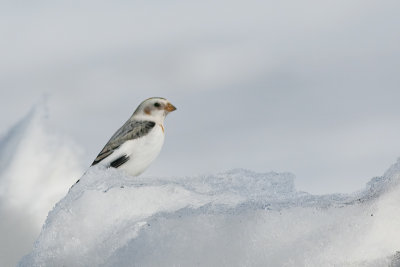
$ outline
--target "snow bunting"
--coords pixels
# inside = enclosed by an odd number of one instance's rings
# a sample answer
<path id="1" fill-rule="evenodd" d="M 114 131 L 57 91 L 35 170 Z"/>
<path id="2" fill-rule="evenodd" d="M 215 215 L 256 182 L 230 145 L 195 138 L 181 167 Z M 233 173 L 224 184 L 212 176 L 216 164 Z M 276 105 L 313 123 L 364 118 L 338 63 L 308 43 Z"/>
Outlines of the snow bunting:
<path id="1" fill-rule="evenodd" d="M 91 165 L 101 164 L 105 166 L 110 167 L 125 169 L 130 175 L 135 176 L 140 175 L 151 163 L 158 155 L 162 147 L 164 140 L 164 120 L 167 114 L 177 109 L 169 102 L 165 98 L 154 97 L 146 100 L 141 103 L 129 119 L 111 138 Z"/>

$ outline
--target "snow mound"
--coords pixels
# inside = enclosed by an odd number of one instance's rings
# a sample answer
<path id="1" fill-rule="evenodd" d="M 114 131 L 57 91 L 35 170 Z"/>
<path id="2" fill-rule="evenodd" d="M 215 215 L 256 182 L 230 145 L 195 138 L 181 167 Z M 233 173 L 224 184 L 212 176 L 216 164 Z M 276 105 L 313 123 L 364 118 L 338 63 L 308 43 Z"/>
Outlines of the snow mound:
<path id="1" fill-rule="evenodd" d="M 286 173 L 259 173 L 238 169 L 215 175 L 180 178 L 161 178 L 141 177 L 133 178 L 116 169 L 91 168 L 50 213 L 32 252 L 21 260 L 19 266 L 387 266 L 396 260 L 396 251 L 400 249 L 400 197 L 399 178 L 400 162 L 397 162 L 385 175 L 370 182 L 365 190 L 353 194 L 316 196 L 295 190 L 293 174 Z"/>
<path id="2" fill-rule="evenodd" d="M 82 152 L 74 143 L 59 135 L 49 130 L 51 129 L 47 123 L 47 116 L 44 104 L 40 104 L 34 108 L 19 122 L 0 138 L 0 236 L 0 266 L 14 266 L 22 256 L 30 251 L 34 242 L 38 235 L 48 213 L 53 207 L 67 192 L 69 187 L 82 173 L 80 156 Z"/>

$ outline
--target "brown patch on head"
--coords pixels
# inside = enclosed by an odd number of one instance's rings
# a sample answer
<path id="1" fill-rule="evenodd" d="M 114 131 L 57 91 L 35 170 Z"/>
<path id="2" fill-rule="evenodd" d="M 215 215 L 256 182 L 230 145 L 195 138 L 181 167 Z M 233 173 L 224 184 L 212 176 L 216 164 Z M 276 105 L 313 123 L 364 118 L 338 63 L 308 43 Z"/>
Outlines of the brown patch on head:
<path id="1" fill-rule="evenodd" d="M 151 115 L 151 108 L 150 107 L 146 107 L 144 110 L 145 114 L 150 115 Z"/>

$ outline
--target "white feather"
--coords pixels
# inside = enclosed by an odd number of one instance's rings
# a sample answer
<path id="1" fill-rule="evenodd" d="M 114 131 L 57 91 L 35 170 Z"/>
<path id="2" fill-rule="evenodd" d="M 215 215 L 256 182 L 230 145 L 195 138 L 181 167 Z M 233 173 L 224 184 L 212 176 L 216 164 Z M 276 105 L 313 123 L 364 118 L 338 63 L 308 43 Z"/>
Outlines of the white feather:
<path id="1" fill-rule="evenodd" d="M 125 155 L 129 157 L 128 161 L 119 167 L 120 168 L 126 170 L 130 175 L 135 176 L 140 175 L 155 159 L 159 154 L 163 145 L 164 141 L 164 133 L 162 129 L 161 125 L 156 125 L 147 135 L 140 138 L 135 139 L 127 141 L 124 143 L 109 156 L 100 163 L 106 165 L 107 165 L 118 158 Z"/>
<path id="2" fill-rule="evenodd" d="M 134 176 L 140 175 L 155 159 L 159 154 L 163 145 L 164 141 L 164 133 L 160 125 L 156 125 L 149 133 L 149 134 L 141 138 L 136 139 L 128 141 L 123 144 L 120 149 L 122 153 L 126 154 L 131 158 L 119 168 L 124 169 L 129 173 Z"/>

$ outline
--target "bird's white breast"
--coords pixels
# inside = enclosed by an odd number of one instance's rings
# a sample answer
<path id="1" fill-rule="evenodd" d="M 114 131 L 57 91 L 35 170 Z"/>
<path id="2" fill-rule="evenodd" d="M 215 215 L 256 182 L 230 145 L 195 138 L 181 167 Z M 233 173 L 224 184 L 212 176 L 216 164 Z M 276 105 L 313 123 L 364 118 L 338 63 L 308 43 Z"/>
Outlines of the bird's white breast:
<path id="1" fill-rule="evenodd" d="M 162 127 L 159 125 L 155 125 L 154 127 L 147 135 L 137 139 L 127 141 L 119 148 L 118 154 L 122 153 L 129 156 L 129 160 L 119 168 L 126 170 L 130 175 L 136 176 L 142 173 L 154 160 L 159 154 L 164 142 L 164 133 Z"/>

